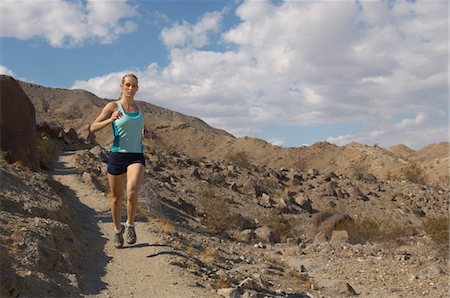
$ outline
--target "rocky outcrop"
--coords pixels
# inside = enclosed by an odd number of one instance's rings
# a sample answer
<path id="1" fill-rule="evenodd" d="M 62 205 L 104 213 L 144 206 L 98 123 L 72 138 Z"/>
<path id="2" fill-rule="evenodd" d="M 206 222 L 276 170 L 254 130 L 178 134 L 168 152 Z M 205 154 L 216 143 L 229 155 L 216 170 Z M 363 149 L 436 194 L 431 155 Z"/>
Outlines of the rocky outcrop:
<path id="1" fill-rule="evenodd" d="M 4 75 L 0 75 L 0 88 L 1 92 L 0 99 L 1 105 L 0 109 L 1 113 L 0 117 L 1 127 L 1 150 L 5 152 L 5 157 L 7 161 L 11 163 L 15 162 L 19 162 L 28 167 L 34 171 L 39 170 L 39 160 L 37 146 L 35 108 L 28 97 L 14 78 Z"/>

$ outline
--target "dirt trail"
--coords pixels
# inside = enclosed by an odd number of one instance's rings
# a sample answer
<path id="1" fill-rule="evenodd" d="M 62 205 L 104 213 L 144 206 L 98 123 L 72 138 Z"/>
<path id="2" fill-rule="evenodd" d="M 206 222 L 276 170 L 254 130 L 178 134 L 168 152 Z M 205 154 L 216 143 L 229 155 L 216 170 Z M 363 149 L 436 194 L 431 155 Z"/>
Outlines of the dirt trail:
<path id="1" fill-rule="evenodd" d="M 84 236 L 90 243 L 86 251 L 86 256 L 80 267 L 84 276 L 80 278 L 82 291 L 86 297 L 198 297 L 216 297 L 214 293 L 209 290 L 195 286 L 193 280 L 187 275 L 183 275 L 182 270 L 168 264 L 171 259 L 176 252 L 157 235 L 149 232 L 149 223 L 143 222 L 136 222 L 136 230 L 138 237 L 137 243 L 132 246 L 126 246 L 122 249 L 115 249 L 112 242 L 113 232 L 108 199 L 104 193 L 100 192 L 93 187 L 82 182 L 75 170 L 75 152 L 66 152 L 60 155 L 53 175 L 54 179 L 70 188 L 78 200 L 92 210 L 91 215 L 80 214 L 79 218 L 81 227 L 85 232 Z"/>

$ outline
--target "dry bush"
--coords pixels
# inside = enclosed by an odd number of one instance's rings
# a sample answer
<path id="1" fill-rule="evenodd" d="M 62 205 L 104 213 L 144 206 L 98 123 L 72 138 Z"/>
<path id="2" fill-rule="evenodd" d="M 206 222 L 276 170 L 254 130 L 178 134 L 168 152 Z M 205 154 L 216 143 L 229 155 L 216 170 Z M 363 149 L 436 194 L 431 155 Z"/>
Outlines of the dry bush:
<path id="1" fill-rule="evenodd" d="M 282 242 L 280 243 L 286 242 L 288 238 L 297 238 L 300 233 L 299 229 L 302 225 L 301 219 L 296 219 L 292 218 L 288 220 L 281 215 L 276 213 L 271 213 L 262 219 L 262 223 L 270 227 L 273 233 L 274 238 L 276 242 Z"/>
<path id="2" fill-rule="evenodd" d="M 396 242 L 400 241 L 404 238 L 411 235 L 412 231 L 412 227 L 406 227 L 399 224 L 391 222 L 387 224 L 383 224 L 371 218 L 365 218 L 367 219 L 355 220 L 348 220 L 338 223 L 333 230 L 346 230 L 349 235 L 349 242 L 352 243 L 379 242 L 388 242 L 392 241 Z"/>
<path id="3" fill-rule="evenodd" d="M 304 158 L 299 158 L 294 164 L 294 168 L 299 170 L 301 172 L 306 172 L 308 169 L 308 164 L 306 159 Z"/>
<path id="4" fill-rule="evenodd" d="M 288 221 L 287 221 L 283 219 L 277 222 L 274 222 L 271 227 L 274 234 L 274 236 L 277 242 L 286 242 L 287 239 L 290 235 L 291 228 L 292 228 Z"/>
<path id="5" fill-rule="evenodd" d="M 153 226 L 159 229 L 161 232 L 166 234 L 170 234 L 174 233 L 177 229 L 175 223 L 170 220 L 166 218 L 162 219 L 155 219 L 150 221 Z"/>
<path id="6" fill-rule="evenodd" d="M 249 168 L 251 165 L 250 158 L 248 154 L 246 152 L 242 151 L 241 152 L 231 153 L 231 152 L 226 155 L 225 158 L 227 160 L 231 161 L 231 162 L 236 164 L 243 168 Z"/>
<path id="7" fill-rule="evenodd" d="M 277 189 L 278 185 L 278 181 L 275 180 L 270 178 L 262 178 L 264 179 L 260 179 L 259 182 L 260 190 L 264 193 L 269 194 L 269 195 L 273 193 L 273 191 Z"/>
<path id="8" fill-rule="evenodd" d="M 216 233 L 223 233 L 230 230 L 237 228 L 240 215 L 231 213 L 226 199 L 222 197 L 218 197 L 211 189 L 203 189 L 199 194 L 197 200 L 201 207 L 205 212 L 204 216 L 202 219 L 202 224 L 210 231 Z"/>
<path id="9" fill-rule="evenodd" d="M 367 164 L 363 161 L 361 160 L 357 162 L 353 164 L 352 163 L 351 169 L 353 178 L 354 177 L 360 177 L 364 175 L 365 174 L 369 173 L 369 168 Z"/>
<path id="10" fill-rule="evenodd" d="M 407 168 L 403 170 L 404 178 L 405 179 L 413 183 L 420 184 L 425 184 L 426 182 L 423 171 L 420 168 L 420 167 L 415 164 L 412 164 Z"/>
<path id="11" fill-rule="evenodd" d="M 221 276 L 220 275 L 218 279 L 213 281 L 212 284 L 212 286 L 216 289 L 223 289 L 231 287 L 231 285 L 225 277 Z"/>
<path id="12" fill-rule="evenodd" d="M 318 289 L 318 285 L 317 282 L 307 275 L 303 275 L 297 270 L 292 270 L 294 269 L 287 271 L 284 275 L 284 277 L 283 282 L 290 287 L 301 291 L 313 289 Z"/>
<path id="13" fill-rule="evenodd" d="M 205 263 L 209 263 L 214 262 L 223 263 L 225 260 L 223 256 L 219 254 L 215 248 L 208 246 L 205 247 L 201 248 L 200 247 L 198 256 L 201 261 Z"/>
<path id="14" fill-rule="evenodd" d="M 44 135 L 41 135 L 41 137 L 38 141 L 37 147 L 39 158 L 40 166 L 42 169 L 53 170 L 54 168 L 54 163 L 57 153 L 57 149 L 58 147 L 55 141 L 49 138 Z"/>
<path id="15" fill-rule="evenodd" d="M 149 215 L 159 218 L 165 218 L 164 212 L 162 211 L 161 200 L 157 193 L 153 189 L 152 184 L 148 181 L 144 181 L 138 196 L 138 204 L 140 208 L 144 210 Z"/>
<path id="16" fill-rule="evenodd" d="M 441 216 L 428 218 L 422 222 L 422 227 L 424 231 L 428 234 L 435 244 L 437 249 L 439 253 L 443 254 L 444 256 L 448 258 L 449 244 L 449 223 L 450 225 L 449 217 L 443 215 Z"/>

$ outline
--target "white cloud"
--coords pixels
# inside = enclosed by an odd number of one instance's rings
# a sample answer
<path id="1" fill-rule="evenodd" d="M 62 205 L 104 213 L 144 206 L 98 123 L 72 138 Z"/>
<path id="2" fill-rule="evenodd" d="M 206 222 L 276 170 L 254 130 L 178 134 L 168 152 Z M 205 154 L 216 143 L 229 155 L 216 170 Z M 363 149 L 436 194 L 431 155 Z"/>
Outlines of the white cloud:
<path id="1" fill-rule="evenodd" d="M 2 65 L 0 65 L 0 74 L 4 75 L 8 75 L 14 77 L 14 73 L 9 69 L 6 67 Z"/>
<path id="2" fill-rule="evenodd" d="M 423 123 L 425 119 L 425 117 L 422 113 L 418 113 L 415 118 L 410 119 L 412 118 L 403 119 L 400 123 L 396 124 L 396 127 L 399 128 L 408 128 L 412 126 L 417 126 Z"/>
<path id="3" fill-rule="evenodd" d="M 169 28 L 164 28 L 161 33 L 161 39 L 167 48 L 192 46 L 195 47 L 200 48 L 208 44 L 208 35 L 217 32 L 223 16 L 223 12 L 209 12 L 204 14 L 202 18 L 195 24 L 191 24 L 187 22 L 177 23 Z"/>
<path id="4" fill-rule="evenodd" d="M 361 138 L 354 135 L 341 135 L 339 136 L 333 137 L 329 137 L 325 140 L 328 142 L 333 143 L 339 146 L 342 146 L 350 143 L 356 141 L 357 141 Z"/>
<path id="5" fill-rule="evenodd" d="M 125 19 L 135 16 L 137 13 L 136 8 L 128 4 L 126 0 L 104 1 L 87 0 L 86 2 L 57 0 L 47 1 L 32 1 L 21 0 L 17 1 L 2 1 L 1 8 L 2 25 L 0 28 L 0 37 L 14 37 L 23 40 L 35 37 L 40 37 L 46 40 L 54 47 L 78 46 L 87 40 L 95 40 L 101 43 L 111 43 L 121 34 L 129 33 L 136 30 L 136 23 Z"/>
<path id="6" fill-rule="evenodd" d="M 347 145 L 352 142 L 355 142 L 372 145 L 377 144 L 386 148 L 392 146 L 399 144 L 404 144 L 411 148 L 418 150 L 429 144 L 448 140 L 447 136 L 449 132 L 447 127 L 430 126 L 428 127 L 419 127 L 413 130 L 406 130 L 399 128 L 388 127 L 385 131 L 379 130 L 375 131 L 363 132 L 356 135 L 343 135 L 330 137 L 326 138 L 328 142 L 341 146 Z"/>
<path id="7" fill-rule="evenodd" d="M 320 125 L 348 123 L 358 123 L 360 133 L 343 132 L 341 136 L 329 138 L 331 142 L 344 143 L 350 140 L 378 143 L 407 140 L 417 144 L 416 131 L 429 132 L 437 141 L 448 138 L 442 127 L 447 127 L 448 77 L 448 21 L 447 16 L 448 4 L 444 1 L 412 1 L 401 0 L 393 2 L 381 1 L 288 1 L 275 5 L 265 1 L 245 1 L 235 11 L 241 22 L 223 31 L 222 20 L 224 11 L 207 13 L 195 23 L 179 22 L 162 30 L 160 37 L 170 53 L 170 63 L 164 68 L 154 65 L 138 72 L 141 86 L 138 96 L 153 103 L 208 120 L 209 124 L 235 132 L 255 133 L 260 125 Z M 74 86 L 81 86 L 101 96 L 108 96 L 118 93 L 118 75 L 106 75 L 83 82 L 76 82 Z M 204 49 L 218 33 L 221 38 L 221 45 L 228 46 L 222 52 Z M 400 114 L 415 114 L 416 118 L 397 123 L 394 116 Z"/>
<path id="8" fill-rule="evenodd" d="M 285 142 L 281 139 L 275 138 L 272 138 L 268 139 L 268 142 L 273 145 L 280 146 L 282 146 L 284 143 Z"/>
<path id="9" fill-rule="evenodd" d="M 34 83 L 32 80 L 25 77 L 22 77 L 18 76 L 11 70 L 5 66 L 0 64 L 0 74 L 3 75 L 7 75 L 12 77 L 17 80 L 24 81 L 32 83 Z"/>

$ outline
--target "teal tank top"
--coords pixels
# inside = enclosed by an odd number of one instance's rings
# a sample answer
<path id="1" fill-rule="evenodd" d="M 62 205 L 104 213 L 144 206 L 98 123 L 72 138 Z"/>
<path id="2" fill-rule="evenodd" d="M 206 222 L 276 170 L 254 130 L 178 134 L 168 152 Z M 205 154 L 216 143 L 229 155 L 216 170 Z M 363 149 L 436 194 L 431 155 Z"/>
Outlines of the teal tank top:
<path id="1" fill-rule="evenodd" d="M 144 119 L 140 108 L 138 104 L 137 105 L 138 111 L 132 113 L 126 112 L 120 102 L 117 102 L 118 109 L 122 113 L 122 117 L 116 120 L 112 124 L 114 135 L 114 142 L 111 151 L 113 152 L 136 153 L 143 153 L 142 136 L 142 130 L 144 126 Z"/>

